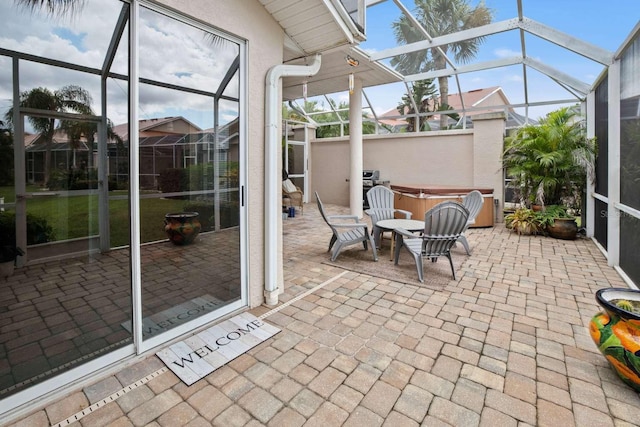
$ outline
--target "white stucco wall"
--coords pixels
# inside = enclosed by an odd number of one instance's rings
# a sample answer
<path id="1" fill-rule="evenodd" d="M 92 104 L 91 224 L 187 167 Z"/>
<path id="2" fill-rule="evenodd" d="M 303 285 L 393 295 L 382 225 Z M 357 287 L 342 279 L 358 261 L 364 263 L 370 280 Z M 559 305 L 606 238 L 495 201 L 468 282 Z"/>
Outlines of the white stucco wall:
<path id="1" fill-rule="evenodd" d="M 207 0 L 191 0 L 187 2 L 180 0 L 161 0 L 160 2 L 182 13 L 247 41 L 247 86 L 248 104 L 246 122 L 248 128 L 239 131 L 246 134 L 247 146 L 247 189 L 246 193 L 248 221 L 248 266 L 249 302 L 252 307 L 263 303 L 264 275 L 264 152 L 265 128 L 264 117 L 265 79 L 267 71 L 273 66 L 282 63 L 284 34 L 281 28 L 259 2 L 252 0 L 218 0 L 214 2 Z"/>
<path id="2" fill-rule="evenodd" d="M 504 128 L 504 115 L 500 113 L 492 113 L 474 119 L 474 129 L 410 134 L 382 135 L 364 135 L 363 140 L 363 168 L 380 170 L 380 179 L 390 181 L 392 185 L 410 184 L 494 188 L 494 197 L 502 201 L 503 188 L 502 173 L 500 167 Z M 324 202 L 345 206 L 349 205 L 349 152 L 349 137 L 312 140 L 311 148 L 311 189 L 318 192 Z"/>
<path id="3" fill-rule="evenodd" d="M 474 172 L 473 181 L 476 186 L 494 188 L 494 201 L 499 200 L 499 208 L 496 210 L 499 222 L 503 220 L 504 194 L 504 178 L 502 166 L 502 159 L 503 143 L 505 131 L 505 117 L 504 113 L 489 113 L 474 117 L 473 161 L 474 167 Z"/>

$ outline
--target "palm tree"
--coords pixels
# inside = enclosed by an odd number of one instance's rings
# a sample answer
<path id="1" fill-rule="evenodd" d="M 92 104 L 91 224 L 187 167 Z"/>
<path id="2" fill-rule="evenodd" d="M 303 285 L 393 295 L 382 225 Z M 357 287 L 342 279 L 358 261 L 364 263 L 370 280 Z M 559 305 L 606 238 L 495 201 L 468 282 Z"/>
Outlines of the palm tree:
<path id="1" fill-rule="evenodd" d="M 69 85 L 53 92 L 46 88 L 41 87 L 35 88 L 29 91 L 25 91 L 20 94 L 20 106 L 23 108 L 30 108 L 60 112 L 73 112 L 81 114 L 87 114 L 94 115 L 91 106 L 92 99 L 89 92 L 79 86 L 73 85 Z M 51 174 L 51 153 L 53 142 L 53 136 L 56 129 L 54 118 L 46 118 L 29 116 L 28 120 L 33 127 L 35 131 L 41 134 L 41 139 L 46 146 L 45 159 L 45 168 L 44 172 L 45 180 L 45 186 L 48 185 Z M 5 114 L 5 120 L 12 125 L 13 122 L 13 107 Z"/>
<path id="2" fill-rule="evenodd" d="M 585 189 L 587 176 L 593 176 L 595 166 L 596 146 L 594 138 L 587 138 L 584 123 L 573 108 L 565 107 L 550 113 L 536 125 L 526 125 L 518 129 L 515 134 L 505 139 L 505 150 L 503 154 L 503 163 L 508 175 L 514 177 L 512 181 L 526 203 L 538 203 L 544 205 L 570 204 L 574 207 L 580 208 L 582 193 Z"/>
<path id="3" fill-rule="evenodd" d="M 85 0 L 15 0 L 17 4 L 33 11 L 37 9 L 45 9 L 51 15 L 57 15 L 61 16 L 68 13 L 73 12 L 75 8 L 82 6 Z"/>
<path id="4" fill-rule="evenodd" d="M 92 166 L 95 138 L 98 130 L 96 122 L 88 122 L 70 121 L 66 120 L 62 121 L 59 128 L 66 133 L 71 147 L 74 153 L 73 157 L 75 167 L 75 152 L 80 146 L 83 139 L 85 140 L 88 148 L 88 168 L 91 170 Z M 118 145 L 119 148 L 125 143 L 120 136 L 113 130 L 114 126 L 111 120 L 107 119 L 106 129 L 107 139 L 110 141 L 115 141 Z"/>
<path id="5" fill-rule="evenodd" d="M 4 165 L 0 171 L 0 186 L 8 186 L 13 184 L 14 176 L 14 169 L 13 167 L 14 163 L 13 140 L 12 130 L 2 122 L 4 121 L 0 121 L 0 165 Z"/>
<path id="6" fill-rule="evenodd" d="M 414 81 L 411 93 L 404 94 L 401 101 L 396 108 L 400 115 L 410 115 L 416 113 L 414 105 L 418 106 L 418 113 L 424 113 L 436 110 L 436 105 L 437 91 L 433 83 L 433 79 Z M 408 124 L 407 131 L 412 132 L 418 128 L 421 130 L 429 130 L 428 116 L 422 117 L 408 117 L 406 120 Z M 419 124 L 422 119 L 422 125 Z"/>
<path id="7" fill-rule="evenodd" d="M 474 9 L 469 5 L 467 0 L 415 0 L 416 6 L 415 17 L 431 37 L 442 36 L 492 23 L 493 11 L 487 7 L 482 0 Z M 446 68 L 446 61 L 445 56 L 449 52 L 453 53 L 457 63 L 467 63 L 477 56 L 483 37 L 451 44 L 441 45 L 440 50 L 433 48 L 426 51 L 409 53 L 392 59 L 391 64 L 404 74 L 411 74 L 428 71 L 432 69 L 441 70 Z M 406 16 L 403 16 L 392 24 L 395 36 L 399 43 L 409 43 L 424 40 L 423 34 L 412 26 Z M 448 110 L 448 76 L 438 77 L 438 83 L 441 102 L 440 110 Z M 441 128 L 445 129 L 447 125 L 447 115 L 441 115 Z"/>

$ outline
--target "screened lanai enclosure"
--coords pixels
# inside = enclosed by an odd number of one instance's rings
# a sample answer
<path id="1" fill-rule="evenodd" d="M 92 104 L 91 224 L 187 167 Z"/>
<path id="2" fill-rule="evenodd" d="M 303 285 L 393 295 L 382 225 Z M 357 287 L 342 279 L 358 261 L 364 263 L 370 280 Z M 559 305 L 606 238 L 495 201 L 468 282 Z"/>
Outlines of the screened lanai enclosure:
<path id="1" fill-rule="evenodd" d="M 640 132 L 640 24 L 636 10 L 600 10 L 596 4 L 585 4 L 580 14 L 592 14 L 606 19 L 611 14 L 616 22 L 631 22 L 630 31 L 621 44 L 606 48 L 546 24 L 552 13 L 564 27 L 576 21 L 557 13 L 554 6 L 544 7 L 531 17 L 527 1 L 482 2 L 496 13 L 489 22 L 459 31 L 436 33 L 437 21 L 424 26 L 427 15 L 417 7 L 417 2 L 397 0 L 369 0 L 367 4 L 367 25 L 377 24 L 375 34 L 357 47 L 342 50 L 323 56 L 323 69 L 315 76 L 288 79 L 283 85 L 283 93 L 290 112 L 304 117 L 318 129 L 319 139 L 326 127 L 329 138 L 349 137 L 349 108 L 334 101 L 354 98 L 348 93 L 361 89 L 363 110 L 361 120 L 367 133 L 405 135 L 409 132 L 424 135 L 460 128 L 472 127 L 474 115 L 498 111 L 505 114 L 507 129 L 531 123 L 553 109 L 568 107 L 576 109 L 585 121 L 588 137 L 595 137 L 598 145 L 596 171 L 587 192 L 584 224 L 587 236 L 591 237 L 632 288 L 640 285 L 640 252 L 635 249 L 640 241 Z M 483 98 L 482 102 L 468 95 L 479 90 L 477 81 L 492 87 L 499 83 L 516 82 L 514 91 L 506 93 L 506 98 Z M 374 109 L 376 92 L 393 85 L 396 92 L 384 91 L 385 96 L 392 95 L 403 108 L 390 108 L 385 114 Z M 452 46 L 463 42 L 478 43 L 476 55 L 467 62 L 458 58 Z M 418 84 L 431 80 L 436 94 L 420 97 Z M 438 105 L 448 107 L 437 111 L 421 108 L 420 100 L 430 107 Z M 427 60 L 437 58 L 447 63 L 439 68 Z M 597 40 L 599 32 L 588 30 L 586 37 Z M 500 47 L 492 52 L 483 48 L 490 42 Z M 384 66 L 390 72 L 384 77 L 375 71 Z M 448 96 L 442 99 L 442 83 L 447 84 Z M 429 123 L 408 128 L 412 120 L 416 123 Z M 398 26 L 402 27 L 402 40 L 398 40 Z M 303 62 L 291 54 L 292 63 Z M 480 6 L 481 2 L 471 2 L 471 7 Z M 415 58 L 425 58 L 422 64 Z"/>
<path id="2" fill-rule="evenodd" d="M 52 389 L 47 381 L 79 366 L 102 366 L 125 355 L 149 348 L 185 330 L 187 323 L 208 321 L 246 304 L 241 265 L 241 187 L 243 183 L 243 118 L 240 100 L 245 42 L 150 4 L 134 7 L 120 0 L 89 0 L 55 15 L 3 1 L 0 11 L 5 23 L 0 39 L 0 85 L 3 132 L 1 169 L 12 173 L 2 175 L 0 225 L 2 254 L 20 248 L 13 272 L 0 276 L 0 401 L 39 384 Z M 197 212 L 201 232 L 192 244 L 172 244 L 164 228 L 167 213 Z M 30 37 L 52 45 L 47 49 L 30 42 Z"/>
<path id="3" fill-rule="evenodd" d="M 363 141 L 393 129 L 428 146 L 430 136 L 472 127 L 478 114 L 500 113 L 514 126 L 537 119 L 536 109 L 570 105 L 585 115 L 588 135 L 598 137 L 597 175 L 586 196 L 586 231 L 632 288 L 640 282 L 640 148 L 640 24 L 636 25 L 621 46 L 607 49 L 555 29 L 543 22 L 547 16 L 528 17 L 527 1 L 484 1 L 501 10 L 500 18 L 451 34 L 434 34 L 422 25 L 413 0 L 243 0 L 239 2 L 202 2 L 159 0 L 93 0 L 50 2 L 12 0 L 0 2 L 0 226 L 0 416 L 85 380 L 100 370 L 130 360 L 281 291 L 286 284 L 279 252 L 282 248 L 280 175 L 284 168 L 309 197 L 317 184 L 309 183 L 310 146 L 319 142 L 311 130 L 324 124 L 337 130 L 327 145 L 348 137 L 351 169 L 345 172 L 351 197 L 362 206 Z M 461 62 L 447 46 L 475 40 L 499 40 L 510 48 L 486 54 L 480 45 L 476 61 Z M 306 102 L 328 95 L 345 105 L 331 105 L 332 119 L 320 121 Z M 282 110 L 299 114 L 291 120 L 304 120 L 304 138 L 294 138 L 279 121 Z M 420 82 L 431 80 L 439 92 L 423 105 L 414 97 Z M 164 228 L 178 227 L 183 235 L 200 231 L 191 244 L 173 244 Z M 498 83 L 474 86 L 496 76 L 522 83 L 518 92 L 505 93 Z M 381 97 L 395 100 L 387 112 L 376 110 L 374 97 L 389 86 L 395 88 Z M 399 42 L 393 34 L 392 21 L 399 21 L 413 36 Z M 415 68 L 401 66 L 405 58 L 422 55 L 428 59 Z M 543 59 L 551 52 L 563 54 L 548 63 Z M 169 224 L 172 216 L 184 220 L 179 226 Z M 554 17 L 569 15 L 549 7 Z M 504 182 L 500 168 L 496 167 L 497 182 Z M 433 52 L 443 67 L 435 67 Z"/>

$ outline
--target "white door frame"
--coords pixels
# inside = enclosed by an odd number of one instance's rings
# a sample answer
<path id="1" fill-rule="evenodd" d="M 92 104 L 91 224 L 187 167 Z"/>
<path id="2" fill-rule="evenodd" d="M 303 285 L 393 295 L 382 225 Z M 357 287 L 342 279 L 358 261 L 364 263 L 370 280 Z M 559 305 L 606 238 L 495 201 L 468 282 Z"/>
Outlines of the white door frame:
<path id="1" fill-rule="evenodd" d="M 283 167 L 288 174 L 289 178 L 303 178 L 303 184 L 301 188 L 303 194 L 303 203 L 308 203 L 309 184 L 308 175 L 309 153 L 309 127 L 307 123 L 287 121 L 286 119 L 283 124 L 283 128 L 285 132 L 284 163 Z M 299 146 L 303 147 L 303 174 L 293 174 L 288 170 L 289 158 L 289 146 Z M 294 126 L 295 122 L 295 127 L 302 128 L 302 132 L 303 140 L 289 139 L 289 128 Z"/>

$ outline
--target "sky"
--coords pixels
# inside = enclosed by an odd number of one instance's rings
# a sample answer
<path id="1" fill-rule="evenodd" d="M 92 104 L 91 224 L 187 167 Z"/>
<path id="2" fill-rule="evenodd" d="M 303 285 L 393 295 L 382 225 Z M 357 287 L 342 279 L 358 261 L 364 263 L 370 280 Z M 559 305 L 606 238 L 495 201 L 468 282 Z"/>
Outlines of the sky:
<path id="1" fill-rule="evenodd" d="M 20 10 L 12 0 L 0 0 L 0 16 L 8 17 L 0 27 L 0 47 L 94 67 L 102 63 L 122 3 L 115 0 L 87 0 L 81 14 L 64 19 Z M 233 42 L 213 50 L 202 32 L 143 9 L 140 33 L 142 51 L 148 53 L 141 55 L 141 76 L 196 88 L 214 91 L 239 49 Z M 610 51 L 616 51 L 640 19 L 640 0 L 613 0 L 607 3 L 594 0 L 523 0 L 524 16 Z M 142 86 L 140 118 L 148 118 L 184 115 L 203 129 L 213 126 L 210 97 L 181 94 L 177 103 L 175 91 Z M 605 67 L 527 34 L 527 55 L 591 85 Z M 21 91 L 40 86 L 58 88 L 65 84 L 77 84 L 90 90 L 94 99 L 94 110 L 100 114 L 99 77 L 72 71 L 52 73 L 49 66 L 21 61 L 20 78 Z M 525 101 L 521 65 L 459 76 L 462 92 L 499 85 L 513 104 Z M 390 24 L 401 15 L 393 1 L 388 0 L 367 9 L 367 40 L 359 46 L 367 52 L 375 52 L 397 45 Z M 486 61 L 520 54 L 520 38 L 517 30 L 487 37 L 480 49 L 477 61 Z M 545 76 L 535 71 L 528 71 L 530 101 L 543 101 L 571 98 L 571 94 Z M 405 91 L 403 83 L 364 89 L 376 113 L 394 110 Z M 127 120 L 127 98 L 126 81 L 108 79 L 108 116 L 116 125 Z M 0 113 L 4 114 L 11 104 L 11 60 L 0 55 Z M 517 18 L 517 0 L 485 0 L 485 4 L 494 11 L 494 22 Z M 126 58 L 121 46 L 116 56 L 112 71 L 126 73 Z M 237 116 L 237 105 L 222 104 L 224 123 Z M 531 108 L 530 116 L 536 120 L 557 106 Z M 348 101 L 348 93 L 331 94 L 332 99 Z M 414 0 L 401 0 L 409 10 L 414 11 Z M 454 79 L 450 79 L 450 93 L 459 92 Z M 237 79 L 232 82 L 229 93 L 237 94 Z M 479 0 L 468 0 L 474 7 Z"/>
<path id="2" fill-rule="evenodd" d="M 30 10 L 17 6 L 14 0 L 0 0 L 0 16 L 7 17 L 0 26 L 0 47 L 92 68 L 102 68 L 122 6 L 119 0 L 88 0 L 73 14 L 62 16 L 51 16 L 44 12 Z M 239 46 L 232 42 L 214 43 L 209 35 L 200 29 L 187 25 L 145 8 L 140 9 L 140 77 L 166 83 L 211 92 L 215 92 L 239 52 Z M 142 84 L 140 88 L 139 118 L 148 119 L 182 115 L 202 129 L 214 127 L 212 97 Z M 58 68 L 29 61 L 19 61 L 20 91 L 27 91 L 40 86 L 55 90 L 67 85 L 77 85 L 89 91 L 93 99 L 92 107 L 95 114 L 101 114 L 100 76 Z M 107 117 L 116 125 L 128 122 L 128 103 L 127 80 L 107 78 Z M 0 56 L 0 121 L 11 106 L 12 94 L 12 64 L 10 58 Z M 127 29 L 116 52 L 111 71 L 124 75 L 128 74 L 127 53 Z M 221 100 L 221 125 L 237 117 L 237 103 Z M 237 74 L 226 88 L 225 95 L 238 97 L 238 80 Z M 33 131 L 27 122 L 26 131 Z"/>
<path id="3" fill-rule="evenodd" d="M 607 2 L 596 0 L 523 0 L 523 16 L 614 53 L 640 21 L 640 0 L 614 0 Z M 605 67 L 532 35 L 526 35 L 527 56 L 551 66 L 590 85 L 598 78 Z M 522 66 L 513 66 L 460 75 L 461 92 L 496 86 L 500 86 L 512 104 L 525 102 Z M 390 24 L 400 17 L 400 11 L 392 0 L 387 1 L 367 8 L 367 39 L 359 47 L 370 53 L 397 46 Z M 486 37 L 474 62 L 495 60 L 506 57 L 521 56 L 521 44 L 518 30 Z M 544 75 L 528 68 L 527 73 L 529 101 L 545 102 L 556 99 L 571 99 L 573 95 Z M 376 113 L 394 110 L 406 90 L 403 84 L 364 88 Z M 518 17 L 516 0 L 484 0 L 486 6 L 494 11 L 494 23 Z M 538 119 L 559 106 L 531 107 L 528 114 L 534 119 Z M 449 80 L 449 94 L 458 93 L 455 78 Z M 413 12 L 415 8 L 414 0 L 401 0 L 406 8 Z M 341 101 L 348 101 L 348 94 L 342 93 L 330 96 Z M 473 7 L 478 4 L 478 0 L 468 0 Z M 524 109 L 517 109 L 519 113 L 524 114 Z"/>

